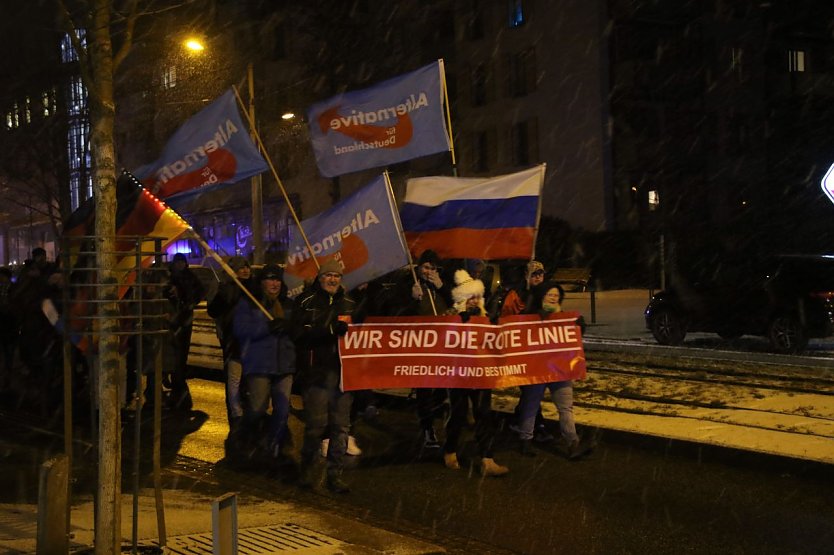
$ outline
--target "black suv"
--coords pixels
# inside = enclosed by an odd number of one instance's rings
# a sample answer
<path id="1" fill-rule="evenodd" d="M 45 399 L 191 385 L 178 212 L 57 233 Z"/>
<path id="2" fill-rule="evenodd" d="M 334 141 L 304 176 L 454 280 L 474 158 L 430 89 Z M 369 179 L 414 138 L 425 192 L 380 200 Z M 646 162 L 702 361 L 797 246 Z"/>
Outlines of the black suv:
<path id="1" fill-rule="evenodd" d="M 646 325 L 660 345 L 676 345 L 682 343 L 687 332 L 714 332 L 726 339 L 733 339 L 745 335 L 767 336 L 773 350 L 780 353 L 798 353 L 805 349 L 810 338 L 820 338 L 834 335 L 834 256 L 820 255 L 779 255 L 756 261 L 742 261 L 734 260 L 701 268 L 700 274 L 695 281 L 677 280 L 675 286 L 654 295 L 645 310 Z"/>

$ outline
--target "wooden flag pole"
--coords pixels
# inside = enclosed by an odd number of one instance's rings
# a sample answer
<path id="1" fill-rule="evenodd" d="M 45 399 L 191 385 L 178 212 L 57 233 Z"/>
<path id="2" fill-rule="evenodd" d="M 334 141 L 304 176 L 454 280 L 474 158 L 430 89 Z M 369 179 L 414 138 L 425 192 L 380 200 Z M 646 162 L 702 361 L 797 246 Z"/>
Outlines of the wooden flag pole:
<path id="1" fill-rule="evenodd" d="M 445 74 L 445 66 L 442 58 L 438 60 L 440 71 L 441 81 L 444 98 L 447 130 L 449 141 L 453 175 L 454 177 L 458 176 L 453 136 L 449 100 L 447 84 Z"/>
<path id="2" fill-rule="evenodd" d="M 200 245 L 219 265 L 229 276 L 240 289 L 267 317 L 271 321 L 274 317 L 254 296 L 248 288 L 240 282 L 234 270 L 229 267 L 219 254 L 210 247 L 193 229 L 190 226 L 187 232 L 193 239 L 197 241 Z"/>
<path id="3" fill-rule="evenodd" d="M 320 265 L 317 259 L 313 253 L 313 249 L 297 215 L 280 178 L 278 175 L 252 119 L 251 119 L 239 93 L 237 86 L 232 87 L 238 102 L 249 124 L 252 135 L 254 136 L 263 155 L 279 188 L 302 237 L 313 261 L 318 271 Z"/>
<path id="4" fill-rule="evenodd" d="M 393 214 L 393 219 L 401 239 L 402 244 L 406 252 L 409 266 L 415 284 L 419 284 L 414 265 L 412 256 L 406 240 L 398 211 L 394 209 Z M 396 207 L 396 202 L 388 172 L 386 169 L 383 174 L 391 204 L 392 206 Z M 427 291 L 434 315 L 437 315 L 437 311 L 434 300 L 430 291 Z"/>
<path id="5" fill-rule="evenodd" d="M 535 260 L 536 256 L 536 243 L 540 225 L 541 211 L 541 199 L 542 189 L 544 181 L 546 168 L 546 163 L 542 163 L 540 166 L 541 170 L 541 177 L 539 183 L 539 199 L 537 205 L 536 225 L 534 231 L 533 244 L 531 256 L 531 260 Z"/>

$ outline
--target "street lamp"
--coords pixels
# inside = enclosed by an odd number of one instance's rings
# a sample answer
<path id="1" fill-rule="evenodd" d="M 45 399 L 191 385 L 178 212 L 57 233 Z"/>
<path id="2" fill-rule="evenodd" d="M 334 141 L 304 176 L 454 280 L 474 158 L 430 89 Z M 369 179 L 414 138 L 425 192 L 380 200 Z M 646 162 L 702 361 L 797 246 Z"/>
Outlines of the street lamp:
<path id="1" fill-rule="evenodd" d="M 251 177 L 252 218 L 253 248 L 254 263 L 262 263 L 264 250 L 263 245 L 263 211 L 261 174 Z M 254 65 L 250 62 L 247 67 L 247 77 L 249 93 L 249 119 L 254 122 L 255 118 L 254 85 Z M 207 48 L 201 39 L 196 37 L 189 37 L 182 41 L 182 45 L 190 55 L 201 55 Z M 254 143 L 254 128 L 251 134 Z M 294 117 L 292 113 L 290 119 Z"/>
<path id="2" fill-rule="evenodd" d="M 287 112 L 283 114 L 282 114 L 281 118 L 284 120 L 291 120 L 295 118 L 295 114 L 291 112 Z"/>
<path id="3" fill-rule="evenodd" d="M 198 53 L 204 51 L 205 47 L 199 39 L 195 38 L 188 38 L 183 43 L 186 48 L 194 53 Z"/>

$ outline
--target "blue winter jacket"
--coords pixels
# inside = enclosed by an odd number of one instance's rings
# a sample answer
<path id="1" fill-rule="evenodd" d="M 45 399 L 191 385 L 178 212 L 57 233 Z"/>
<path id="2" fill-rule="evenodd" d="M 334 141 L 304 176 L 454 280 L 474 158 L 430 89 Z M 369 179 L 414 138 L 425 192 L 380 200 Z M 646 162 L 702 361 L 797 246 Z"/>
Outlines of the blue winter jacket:
<path id="1" fill-rule="evenodd" d="M 234 309 L 233 324 L 233 334 L 239 342 L 243 375 L 282 375 L 296 372 L 296 361 L 295 348 L 292 340 L 286 331 L 270 334 L 269 321 L 266 315 L 248 299 L 245 297 L 240 299 Z M 291 306 L 289 302 L 282 302 L 286 321 L 289 322 Z"/>

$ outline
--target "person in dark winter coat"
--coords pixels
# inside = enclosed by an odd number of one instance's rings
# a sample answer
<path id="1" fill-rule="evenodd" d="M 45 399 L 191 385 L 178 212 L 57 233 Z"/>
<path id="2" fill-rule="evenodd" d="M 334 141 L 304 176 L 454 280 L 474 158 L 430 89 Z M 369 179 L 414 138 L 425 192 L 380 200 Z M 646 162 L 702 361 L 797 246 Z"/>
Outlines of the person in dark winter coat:
<path id="1" fill-rule="evenodd" d="M 348 331 L 348 322 L 354 315 L 355 303 L 345 292 L 341 284 L 342 264 L 335 260 L 330 260 L 321 265 L 315 282 L 294 300 L 291 328 L 298 352 L 298 378 L 302 385 L 305 421 L 304 441 L 301 450 L 301 473 L 300 486 L 305 487 L 315 487 L 320 480 L 320 468 L 315 462 L 326 430 L 328 442 L 326 473 L 328 489 L 338 493 L 349 493 L 349 487 L 342 479 L 342 474 L 350 427 L 351 393 L 342 391 L 340 381 L 341 368 L 338 350 L 338 339 Z"/>
<path id="2" fill-rule="evenodd" d="M 14 353 L 17 343 L 17 325 L 14 311 L 12 305 L 12 300 L 14 292 L 14 284 L 12 280 L 12 272 L 3 266 L 0 270 L 0 364 L 2 364 L 2 373 L 0 373 L 0 391 L 4 388 L 7 383 L 11 383 L 13 367 Z"/>
<path id="3" fill-rule="evenodd" d="M 401 295 L 404 301 L 400 309 L 394 315 L 408 315 L 431 316 L 445 314 L 452 305 L 449 285 L 442 280 L 440 273 L 440 257 L 432 250 L 426 250 L 421 254 L 416 267 L 417 282 L 409 275 L 401 287 Z M 435 415 L 446 400 L 447 395 L 445 389 L 417 388 L 415 392 L 417 412 L 423 435 L 423 447 L 427 449 L 440 449 L 440 443 L 437 438 L 434 426 Z"/>
<path id="4" fill-rule="evenodd" d="M 480 467 L 482 476 L 503 476 L 509 472 L 508 468 L 495 462 L 492 450 L 496 429 L 491 408 L 491 389 L 448 389 L 451 406 L 451 414 L 446 427 L 446 441 L 444 445 L 444 465 L 451 470 L 459 470 L 460 466 L 457 455 L 462 430 L 466 426 L 470 400 L 475 421 L 475 434 L 481 456 Z M 484 285 L 480 280 L 471 278 L 467 270 L 456 270 L 454 277 L 455 287 L 452 291 L 452 297 L 455 303 L 448 313 L 459 314 L 463 322 L 468 322 L 471 316 L 486 316 L 484 305 Z"/>
<path id="5" fill-rule="evenodd" d="M 207 306 L 207 314 L 215 320 L 217 337 L 220 343 L 223 356 L 226 381 L 226 399 L 227 413 L 231 436 L 235 434 L 243 416 L 243 407 L 241 397 L 242 366 L 240 359 L 240 347 L 233 331 L 233 318 L 234 310 L 239 301 L 244 295 L 239 285 L 229 278 L 219 286 L 217 292 Z M 251 270 L 249 262 L 243 256 L 232 256 L 228 262 L 229 267 L 234 271 L 239 282 L 245 287 L 250 287 Z"/>
<path id="6" fill-rule="evenodd" d="M 271 314 L 272 320 L 248 297 L 242 297 L 235 306 L 232 325 L 234 335 L 239 344 L 243 378 L 247 394 L 247 401 L 244 413 L 243 432 L 250 439 L 254 439 L 267 417 L 267 411 L 271 400 L 273 409 L 267 425 L 266 446 L 271 456 L 278 457 L 288 436 L 287 422 L 289 414 L 291 389 L 296 366 L 295 348 L 288 329 L 291 307 L 286 298 L 286 288 L 283 283 L 283 269 L 275 265 L 265 265 L 258 275 L 258 301 Z"/>
<path id="7" fill-rule="evenodd" d="M 186 378 L 187 359 L 191 342 L 194 308 L 205 296 L 205 288 L 195 274 L 189 269 L 186 257 L 181 253 L 176 253 L 170 266 L 170 283 L 164 292 L 171 305 L 172 312 L 171 325 L 171 341 L 172 355 L 168 362 L 171 367 L 167 369 L 171 375 L 170 381 L 171 387 L 171 402 L 173 407 L 189 411 L 192 407 L 192 401 Z"/>

